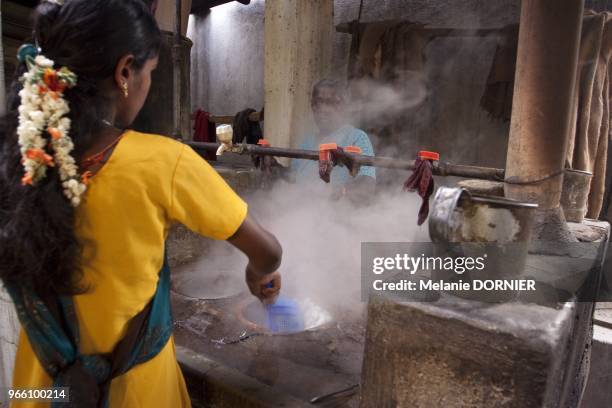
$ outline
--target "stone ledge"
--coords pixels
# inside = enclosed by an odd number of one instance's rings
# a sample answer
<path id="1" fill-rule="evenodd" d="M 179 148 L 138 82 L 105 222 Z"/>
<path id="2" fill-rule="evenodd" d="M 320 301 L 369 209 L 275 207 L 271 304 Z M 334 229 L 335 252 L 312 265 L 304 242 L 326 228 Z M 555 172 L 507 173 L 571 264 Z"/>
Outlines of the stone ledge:
<path id="1" fill-rule="evenodd" d="M 529 407 L 554 406 L 561 399 L 555 391 L 561 388 L 566 372 L 560 368 L 566 365 L 568 344 L 574 312 L 571 308 L 556 310 L 542 306 L 512 305 L 501 305 L 478 308 L 475 302 L 451 299 L 437 305 L 425 303 L 397 303 L 379 299 L 371 299 L 368 311 L 368 322 L 363 378 L 362 407 L 394 406 L 399 407 L 427 406 L 464 407 Z"/>
<path id="2" fill-rule="evenodd" d="M 211 360 L 187 348 L 176 345 L 176 351 L 178 360 L 186 380 L 194 408 L 212 406 L 219 408 L 230 408 L 237 407 L 252 408 L 275 407 L 311 407 L 312 405 L 290 396 L 275 388 L 259 382 L 250 377 L 243 374 L 238 371 Z"/>
<path id="3" fill-rule="evenodd" d="M 599 242 L 606 239 L 610 227 L 607 222 L 589 219 L 584 219 L 582 223 L 578 223 L 568 222 L 567 224 L 569 229 L 576 237 L 580 242 Z"/>
<path id="4" fill-rule="evenodd" d="M 592 356 L 590 370 L 588 381 L 583 400 L 582 399 L 581 408 L 608 408 L 612 399 L 612 390 L 609 385 L 612 380 L 612 329 L 595 324 L 593 337 Z"/>

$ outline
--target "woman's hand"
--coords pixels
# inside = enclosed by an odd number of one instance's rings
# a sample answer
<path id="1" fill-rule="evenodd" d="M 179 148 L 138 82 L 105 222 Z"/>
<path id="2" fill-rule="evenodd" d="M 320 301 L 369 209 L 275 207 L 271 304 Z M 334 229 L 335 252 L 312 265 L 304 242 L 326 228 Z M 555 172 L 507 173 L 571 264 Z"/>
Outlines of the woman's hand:
<path id="1" fill-rule="evenodd" d="M 281 287 L 281 277 L 280 272 L 276 271 L 272 273 L 264 275 L 263 276 L 253 270 L 254 269 L 248 265 L 246 269 L 246 282 L 251 293 L 258 298 L 265 304 L 270 304 L 274 303 L 279 295 Z"/>

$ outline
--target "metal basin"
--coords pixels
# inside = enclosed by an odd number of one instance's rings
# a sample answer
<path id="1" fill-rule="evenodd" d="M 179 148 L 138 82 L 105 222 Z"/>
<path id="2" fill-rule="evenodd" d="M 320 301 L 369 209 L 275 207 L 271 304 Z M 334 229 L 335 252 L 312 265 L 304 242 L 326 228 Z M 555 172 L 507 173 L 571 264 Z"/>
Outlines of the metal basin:
<path id="1" fill-rule="evenodd" d="M 203 300 L 220 301 L 224 300 L 235 299 L 245 292 L 246 286 L 244 279 L 238 276 L 233 269 L 229 269 L 218 268 L 213 271 L 209 270 L 200 263 L 193 263 L 178 267 L 173 270 L 172 289 L 174 292 L 188 298 Z"/>
<path id="2" fill-rule="evenodd" d="M 250 330 L 272 334 L 284 335 L 308 331 L 315 331 L 327 327 L 333 320 L 331 314 L 325 309 L 308 298 L 296 300 L 303 314 L 304 329 L 298 332 L 289 332 L 272 333 L 267 326 L 267 312 L 264 305 L 257 299 L 250 298 L 240 302 L 238 309 L 238 317 Z"/>

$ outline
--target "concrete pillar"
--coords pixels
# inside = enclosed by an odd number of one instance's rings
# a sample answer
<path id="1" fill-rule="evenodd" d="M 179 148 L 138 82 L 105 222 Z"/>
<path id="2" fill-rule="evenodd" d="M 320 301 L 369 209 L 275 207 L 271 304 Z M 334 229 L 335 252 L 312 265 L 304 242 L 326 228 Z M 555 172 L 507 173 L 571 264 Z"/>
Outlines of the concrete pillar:
<path id="1" fill-rule="evenodd" d="M 541 210 L 553 210 L 559 207 L 566 151 L 569 134 L 574 86 L 576 78 L 577 64 L 584 0 L 522 0 L 518 52 L 511 124 L 506 166 L 506 178 L 517 183 L 524 183 L 541 180 L 541 182 L 531 184 L 506 184 L 505 190 L 508 197 L 538 203 Z"/>
<path id="2" fill-rule="evenodd" d="M 267 0 L 265 4 L 265 61 L 264 76 L 265 98 L 265 136 L 274 146 L 289 147 L 297 145 L 305 132 L 312 131 L 312 116 L 310 106 L 310 96 L 313 83 L 330 73 L 334 30 L 333 19 L 333 0 Z"/>

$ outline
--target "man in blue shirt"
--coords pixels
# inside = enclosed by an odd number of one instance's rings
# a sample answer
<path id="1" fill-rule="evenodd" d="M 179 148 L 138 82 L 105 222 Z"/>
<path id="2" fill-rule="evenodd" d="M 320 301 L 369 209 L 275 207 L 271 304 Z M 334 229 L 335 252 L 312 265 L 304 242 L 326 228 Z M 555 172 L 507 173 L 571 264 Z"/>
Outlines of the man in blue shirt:
<path id="1" fill-rule="evenodd" d="M 345 91 L 338 81 L 327 79 L 322 79 L 313 88 L 311 103 L 314 119 L 317 126 L 317 131 L 306 136 L 300 145 L 298 149 L 318 150 L 321 143 L 336 143 L 339 147 L 354 146 L 360 147 L 363 155 L 373 156 L 374 152 L 371 141 L 365 132 L 348 124 L 346 108 Z M 351 177 L 346 167 L 336 166 L 331 173 L 330 184 L 343 194 L 351 195 L 354 193 L 360 196 L 366 196 L 374 193 L 376 174 L 374 167 L 367 166 L 361 167 L 356 177 Z M 319 171 L 318 162 L 307 160 L 299 160 L 293 159 L 291 166 L 297 183 L 319 179 Z"/>

